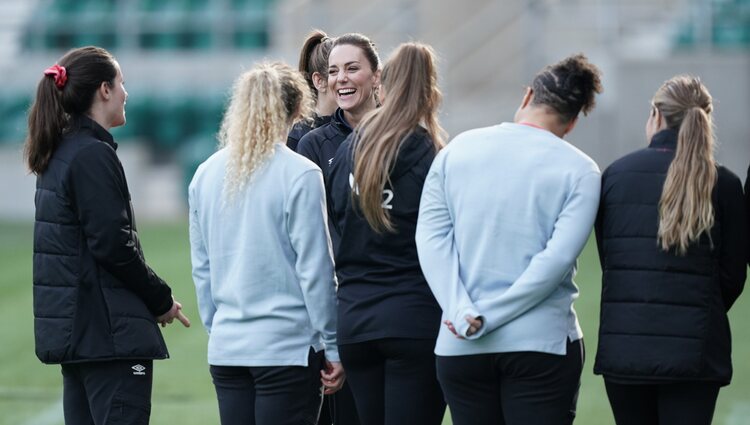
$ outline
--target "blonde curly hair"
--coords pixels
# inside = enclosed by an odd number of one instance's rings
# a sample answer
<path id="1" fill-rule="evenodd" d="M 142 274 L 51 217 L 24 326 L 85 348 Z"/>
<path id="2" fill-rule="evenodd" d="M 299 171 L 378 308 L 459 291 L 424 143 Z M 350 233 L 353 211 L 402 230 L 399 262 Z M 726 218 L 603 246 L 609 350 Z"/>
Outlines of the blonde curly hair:
<path id="1" fill-rule="evenodd" d="M 227 201 L 231 201 L 249 185 L 254 174 L 261 168 L 272 153 L 276 142 L 284 142 L 290 127 L 296 119 L 309 116 L 312 112 L 313 100 L 304 77 L 298 72 L 282 62 L 263 62 L 243 74 L 236 80 L 230 101 L 224 116 L 218 137 L 220 147 L 229 149 L 229 156 L 224 181 L 224 194 Z"/>

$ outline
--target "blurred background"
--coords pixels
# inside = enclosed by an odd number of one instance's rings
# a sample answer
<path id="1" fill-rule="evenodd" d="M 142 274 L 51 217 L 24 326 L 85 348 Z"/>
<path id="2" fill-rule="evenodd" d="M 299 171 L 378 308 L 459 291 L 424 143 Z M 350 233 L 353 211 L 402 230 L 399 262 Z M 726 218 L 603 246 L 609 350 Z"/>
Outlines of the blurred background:
<path id="1" fill-rule="evenodd" d="M 460 2 L 449 0 L 40 0 L 0 0 L 0 185 L 0 217 L 27 218 L 33 209 L 33 178 L 26 175 L 19 154 L 26 129 L 26 113 L 42 71 L 70 48 L 92 44 L 111 49 L 121 64 L 129 93 L 126 126 L 114 130 L 140 217 L 169 218 L 184 211 L 185 186 L 197 164 L 215 150 L 215 138 L 227 94 L 235 77 L 261 58 L 281 59 L 295 65 L 302 41 L 311 28 L 320 28 L 333 35 L 354 31 L 365 33 L 375 41 L 384 60 L 399 42 L 416 39 L 433 45 L 440 55 L 440 79 L 445 96 L 441 118 L 451 136 L 467 129 L 512 119 L 524 87 L 539 69 L 572 53 L 583 52 L 603 70 L 605 91 L 591 116 L 582 120 L 569 140 L 594 158 L 602 168 L 618 157 L 645 144 L 643 129 L 651 96 L 664 80 L 679 72 L 700 75 L 715 98 L 720 161 L 744 178 L 750 151 L 750 0 L 473 0 Z"/>
<path id="2" fill-rule="evenodd" d="M 216 149 L 215 136 L 233 79 L 262 58 L 281 59 L 295 66 L 302 41 L 311 28 L 320 28 L 332 35 L 355 31 L 368 35 L 378 45 L 383 61 L 398 43 L 415 39 L 431 44 L 440 55 L 440 81 L 445 97 L 440 118 L 451 136 L 471 128 L 512 120 L 525 86 L 542 66 L 582 51 L 603 70 L 604 91 L 591 115 L 582 118 L 568 140 L 594 158 L 602 169 L 617 158 L 646 144 L 644 130 L 651 97 L 663 81 L 680 72 L 701 76 L 714 97 L 720 161 L 744 180 L 750 157 L 750 0 L 290 0 L 0 0 L 0 330 L 0 424 L 61 424 L 59 369 L 40 365 L 33 355 L 31 304 L 31 224 L 33 217 L 34 177 L 26 172 L 21 157 L 27 111 L 42 72 L 70 48 L 94 44 L 111 50 L 121 64 L 129 94 L 126 126 L 113 130 L 129 182 L 149 262 L 176 288 L 196 326 L 189 330 L 166 328 L 173 359 L 157 364 L 153 424 L 179 419 L 183 424 L 218 423 L 213 392 L 205 365 L 205 336 L 194 308 L 186 227 L 186 186 L 198 164 Z M 734 311 L 736 384 L 721 393 L 716 424 L 750 424 L 750 365 L 742 366 L 750 355 L 750 333 L 742 328 L 750 309 L 741 298 Z M 599 269 L 591 245 L 581 258 L 579 310 L 592 359 L 598 320 Z M 591 376 L 589 360 L 582 390 L 579 424 L 612 424 L 600 378 Z"/>

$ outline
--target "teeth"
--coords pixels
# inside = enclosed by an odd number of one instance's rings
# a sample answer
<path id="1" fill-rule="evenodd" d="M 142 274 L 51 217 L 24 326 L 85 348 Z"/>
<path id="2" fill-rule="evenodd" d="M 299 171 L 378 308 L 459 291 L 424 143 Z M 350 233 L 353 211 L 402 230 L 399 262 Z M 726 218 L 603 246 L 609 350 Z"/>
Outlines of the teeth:
<path id="1" fill-rule="evenodd" d="M 338 91 L 339 95 L 347 95 L 352 94 L 357 90 L 353 89 L 342 89 Z"/>

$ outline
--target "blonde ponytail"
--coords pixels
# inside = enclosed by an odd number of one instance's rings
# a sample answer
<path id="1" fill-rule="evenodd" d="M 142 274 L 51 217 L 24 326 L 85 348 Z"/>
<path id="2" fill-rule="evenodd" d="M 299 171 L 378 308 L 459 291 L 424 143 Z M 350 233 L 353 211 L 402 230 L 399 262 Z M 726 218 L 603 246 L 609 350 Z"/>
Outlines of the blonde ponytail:
<path id="1" fill-rule="evenodd" d="M 717 172 L 714 156 L 714 139 L 711 115 L 712 110 L 711 97 L 707 90 L 696 77 L 679 76 L 667 81 L 657 93 L 653 101 L 667 121 L 667 127 L 679 129 L 676 153 L 667 174 L 659 205 L 659 218 L 658 243 L 663 250 L 675 249 L 678 254 L 683 255 L 687 252 L 688 246 L 704 233 L 708 234 L 714 223 L 714 211 L 712 201 L 712 192 L 717 180 Z"/>

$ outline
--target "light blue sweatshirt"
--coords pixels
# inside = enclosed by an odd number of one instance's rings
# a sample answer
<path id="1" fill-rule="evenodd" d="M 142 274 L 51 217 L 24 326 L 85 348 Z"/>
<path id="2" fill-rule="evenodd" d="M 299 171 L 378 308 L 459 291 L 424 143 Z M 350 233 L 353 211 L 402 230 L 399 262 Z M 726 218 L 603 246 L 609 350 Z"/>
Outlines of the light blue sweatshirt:
<path id="1" fill-rule="evenodd" d="M 211 365 L 234 366 L 306 366 L 310 347 L 317 351 L 324 350 L 327 360 L 339 361 L 336 339 L 335 275 L 327 226 L 326 204 L 322 173 L 315 164 L 277 143 L 271 156 L 233 202 L 226 202 L 223 193 L 223 185 L 229 150 L 223 149 L 214 154 L 199 167 L 189 187 L 191 257 L 200 317 L 209 334 L 208 361 Z"/>
<path id="2" fill-rule="evenodd" d="M 582 152 L 548 131 L 521 124 L 504 123 L 496 126 L 468 131 L 457 136 L 434 160 L 423 188 L 416 237 L 420 263 L 431 289 L 443 310 L 443 321 L 450 320 L 466 339 L 460 340 L 442 325 L 435 350 L 436 354 L 446 356 L 525 351 L 565 354 L 567 338 L 574 342 L 583 336 L 572 304 L 579 294 L 573 281 L 577 257 L 585 245 L 595 219 L 600 192 L 600 174 L 597 165 Z M 483 317 L 484 324 L 477 334 L 467 337 L 466 315 Z"/>

